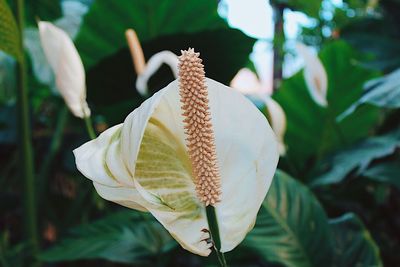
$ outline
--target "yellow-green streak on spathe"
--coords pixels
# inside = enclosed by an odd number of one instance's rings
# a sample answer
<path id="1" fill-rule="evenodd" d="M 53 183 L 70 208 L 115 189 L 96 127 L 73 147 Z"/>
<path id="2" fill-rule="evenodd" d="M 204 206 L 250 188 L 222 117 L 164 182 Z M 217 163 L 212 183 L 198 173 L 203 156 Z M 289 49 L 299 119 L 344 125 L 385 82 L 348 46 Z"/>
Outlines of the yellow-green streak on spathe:
<path id="1" fill-rule="evenodd" d="M 112 136 L 110 139 L 109 144 L 104 152 L 103 159 L 103 167 L 108 176 L 114 179 L 115 180 L 117 180 L 109 168 L 106 161 L 107 154 L 109 150 L 110 146 L 113 142 L 117 142 L 120 140 L 122 129 L 122 127 L 120 127 Z M 118 148 L 120 149 L 120 144 L 119 142 Z"/>
<path id="2" fill-rule="evenodd" d="M 160 204 L 166 206 L 166 211 L 168 210 L 180 213 L 179 217 L 194 219 L 200 218 L 203 206 L 197 199 L 192 175 L 192 171 L 188 155 L 185 148 L 167 128 L 159 121 L 151 117 L 146 127 L 141 144 L 135 168 L 135 177 L 142 187 L 160 200 Z"/>

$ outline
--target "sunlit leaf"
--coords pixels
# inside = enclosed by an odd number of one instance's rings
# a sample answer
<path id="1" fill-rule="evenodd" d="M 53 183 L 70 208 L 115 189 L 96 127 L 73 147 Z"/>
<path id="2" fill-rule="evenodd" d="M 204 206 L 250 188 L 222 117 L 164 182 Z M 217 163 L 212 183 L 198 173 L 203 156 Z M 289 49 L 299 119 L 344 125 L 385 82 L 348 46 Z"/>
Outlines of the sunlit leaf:
<path id="1" fill-rule="evenodd" d="M 6 0 L 0 0 L 0 22 L 1 20 L 0 27 L 0 49 L 16 58 L 17 60 L 21 60 L 22 56 L 22 48 L 20 44 L 19 30 L 12 12 L 7 3 Z"/>

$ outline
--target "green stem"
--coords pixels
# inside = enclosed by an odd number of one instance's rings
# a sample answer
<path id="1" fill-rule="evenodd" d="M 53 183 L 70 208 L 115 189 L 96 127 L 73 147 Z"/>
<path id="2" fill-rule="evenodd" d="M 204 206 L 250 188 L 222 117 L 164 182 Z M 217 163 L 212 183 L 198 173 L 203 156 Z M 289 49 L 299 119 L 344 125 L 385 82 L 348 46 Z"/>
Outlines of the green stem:
<path id="1" fill-rule="evenodd" d="M 92 123 L 91 118 L 90 116 L 86 116 L 85 118 L 84 116 L 84 119 L 86 127 L 88 134 L 91 139 L 95 139 L 97 136 L 93 127 Z"/>
<path id="2" fill-rule="evenodd" d="M 40 169 L 39 174 L 40 179 L 39 183 L 40 183 L 38 194 L 39 199 L 38 203 L 42 203 L 41 199 L 44 194 L 44 189 L 47 183 L 50 168 L 56 155 L 58 152 L 62 142 L 65 127 L 67 123 L 68 119 L 69 112 L 67 107 L 68 106 L 64 105 L 59 112 L 57 119 L 57 122 L 48 152 Z"/>
<path id="3" fill-rule="evenodd" d="M 215 251 L 221 267 L 226 267 L 228 266 L 226 262 L 224 254 L 220 252 L 221 244 L 219 233 L 218 223 L 215 211 L 215 208 L 210 205 L 206 207 L 207 218 L 210 230 L 210 232 L 211 238 L 214 243 L 214 249 Z"/>
<path id="4" fill-rule="evenodd" d="M 33 256 L 36 256 L 39 250 L 38 232 L 37 223 L 36 210 L 34 165 L 33 160 L 33 154 L 30 123 L 29 116 L 29 109 L 27 85 L 27 78 L 25 60 L 22 50 L 23 48 L 24 11 L 24 0 L 16 0 L 16 18 L 19 28 L 20 41 L 19 44 L 22 55 L 17 65 L 17 106 L 18 132 L 19 155 L 21 167 L 21 175 L 24 180 L 24 194 L 23 194 L 25 213 L 24 211 L 26 232 L 28 239 L 32 245 Z"/>

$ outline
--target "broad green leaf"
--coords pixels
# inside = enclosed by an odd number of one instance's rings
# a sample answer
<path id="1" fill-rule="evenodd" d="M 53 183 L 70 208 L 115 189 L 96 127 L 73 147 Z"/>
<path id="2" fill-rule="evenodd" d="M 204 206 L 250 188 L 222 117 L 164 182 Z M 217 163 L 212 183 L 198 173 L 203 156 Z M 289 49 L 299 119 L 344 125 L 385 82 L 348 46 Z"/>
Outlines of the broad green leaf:
<path id="1" fill-rule="evenodd" d="M 7 4 L 6 0 L 0 0 L 0 50 L 1 50 L 14 57 L 18 60 L 21 60 L 22 56 L 22 48 L 20 44 L 19 30 L 16 22 L 11 10 Z"/>
<path id="2" fill-rule="evenodd" d="M 325 173 L 312 180 L 311 184 L 314 186 L 332 184 L 341 182 L 350 172 L 354 170 L 359 174 L 365 170 L 374 159 L 378 159 L 392 154 L 396 148 L 400 146 L 400 130 L 397 130 L 385 135 L 376 137 L 372 137 L 357 143 L 335 154 L 323 163 L 324 167 L 328 169 Z"/>
<path id="3" fill-rule="evenodd" d="M 95 222 L 79 226 L 73 229 L 70 234 L 55 245 L 41 254 L 40 257 L 43 261 L 53 262 L 62 261 L 69 261 L 81 259 L 93 259 L 97 258 L 104 259 L 116 262 L 140 264 L 138 263 L 148 262 L 153 257 L 165 252 L 174 247 L 176 244 L 162 226 L 152 220 L 151 216 L 133 211 L 124 211 L 115 213 Z"/>
<path id="4" fill-rule="evenodd" d="M 379 250 L 375 242 L 372 238 L 370 234 L 361 221 L 355 214 L 347 213 L 339 218 L 330 220 L 330 222 L 334 235 L 335 244 L 334 255 L 334 267 L 382 267 L 383 264 L 380 258 Z"/>
<path id="5" fill-rule="evenodd" d="M 206 30 L 222 28 L 227 28 L 226 22 L 217 14 L 217 1 L 211 0 L 198 1 L 194 0 L 122 0 L 116 1 L 98 0 L 93 3 L 86 17 L 76 40 L 76 45 L 86 67 L 91 67 L 101 59 L 115 53 L 126 45 L 124 33 L 127 28 L 132 28 L 136 31 L 141 42 L 147 41 L 161 36 L 179 33 L 191 33 Z"/>
<path id="6" fill-rule="evenodd" d="M 400 69 L 396 70 L 391 73 L 380 78 L 374 79 L 370 81 L 365 84 L 365 91 L 366 91 L 362 97 L 348 109 L 344 113 L 339 116 L 339 119 L 343 118 L 350 114 L 355 110 L 361 105 L 366 103 L 385 108 L 400 108 Z"/>
<path id="7" fill-rule="evenodd" d="M 314 162 L 330 152 L 353 142 L 368 135 L 372 128 L 376 125 L 378 117 L 378 109 L 365 105 L 339 123 L 336 122 L 336 117 L 343 112 L 352 104 L 359 99 L 363 91 L 362 87 L 365 82 L 374 77 L 375 73 L 356 65 L 356 51 L 341 40 L 327 44 L 322 50 L 320 56 L 328 76 L 328 108 L 319 107 L 312 99 L 305 84 L 302 71 L 284 81 L 281 87 L 274 96 L 286 113 L 287 119 L 287 129 L 285 141 L 288 147 L 288 154 L 293 163 L 300 171 L 310 167 L 310 163 Z"/>
<path id="8" fill-rule="evenodd" d="M 195 47 L 196 51 L 200 52 L 205 66 L 206 76 L 210 78 L 215 79 L 224 84 L 228 84 L 240 68 L 247 64 L 249 56 L 252 50 L 255 40 L 246 36 L 238 30 L 232 29 L 218 29 L 216 30 L 204 31 L 195 33 L 179 34 L 170 35 L 154 39 L 143 43 L 144 52 L 147 59 L 156 53 L 163 50 L 169 50 L 179 55 L 182 48 Z M 143 101 L 142 97 L 138 95 L 135 85 L 136 75 L 132 64 L 131 57 L 127 48 L 123 48 L 113 55 L 104 59 L 99 63 L 89 70 L 87 80 L 89 101 L 93 103 L 99 108 L 98 112 L 105 115 L 109 123 L 119 123 L 136 107 Z M 173 74 L 169 68 L 165 66 L 160 68 L 150 80 L 149 85 L 150 92 L 153 93 L 164 87 L 174 80 Z M 118 112 L 114 111 L 114 106 L 118 106 Z M 122 100 L 126 102 L 126 105 L 122 104 Z"/>
<path id="9" fill-rule="evenodd" d="M 255 227 L 249 234 L 244 242 L 244 246 L 255 250 L 268 261 L 280 263 L 287 267 L 301 267 L 326 266 L 331 261 L 332 245 L 332 238 L 328 220 L 324 211 L 318 201 L 309 189 L 283 172 L 278 171 L 273 180 L 271 187 L 259 213 Z"/>
<path id="10" fill-rule="evenodd" d="M 400 164 L 399 160 L 394 162 L 387 162 L 374 165 L 362 172 L 362 176 L 364 176 L 373 180 L 385 183 L 391 184 L 395 186 L 399 189 L 400 189 L 400 181 L 399 177 L 400 171 Z"/>

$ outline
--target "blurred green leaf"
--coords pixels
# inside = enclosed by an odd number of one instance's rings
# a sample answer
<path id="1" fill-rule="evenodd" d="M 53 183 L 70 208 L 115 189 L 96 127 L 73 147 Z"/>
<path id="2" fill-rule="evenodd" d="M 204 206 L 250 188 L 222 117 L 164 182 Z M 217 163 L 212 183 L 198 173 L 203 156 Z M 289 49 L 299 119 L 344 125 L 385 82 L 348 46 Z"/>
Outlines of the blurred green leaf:
<path id="1" fill-rule="evenodd" d="M 23 54 L 20 44 L 19 30 L 16 22 L 11 10 L 7 4 L 6 0 L 0 0 L 0 49 L 16 58 L 17 60 L 21 60 Z"/>
<path id="2" fill-rule="evenodd" d="M 368 17 L 363 19 L 349 20 L 349 22 L 340 32 L 340 36 L 347 41 L 358 50 L 369 54 L 371 56 L 362 59 L 362 64 L 367 67 L 386 71 L 390 71 L 400 66 L 400 34 L 399 34 L 396 20 L 398 20 L 398 12 L 400 9 L 394 9 L 386 11 L 384 16 L 377 18 L 372 18 Z M 390 2 L 388 1 L 382 1 L 379 3 Z M 391 15 L 395 15 L 392 18 Z"/>
<path id="3" fill-rule="evenodd" d="M 328 108 L 323 108 L 317 105 L 311 98 L 304 80 L 302 71 L 284 81 L 281 87 L 273 96 L 283 108 L 287 117 L 287 129 L 285 141 L 288 147 L 288 154 L 293 164 L 300 170 L 309 169 L 311 165 L 325 155 L 333 151 L 368 135 L 377 123 L 378 115 L 378 109 L 370 106 L 364 106 L 340 122 L 336 123 L 336 117 L 361 97 L 363 91 L 362 86 L 368 79 L 374 78 L 376 74 L 357 65 L 357 52 L 343 41 L 338 41 L 327 44 L 322 50 L 320 56 L 328 76 Z"/>
<path id="4" fill-rule="evenodd" d="M 281 4 L 285 5 L 294 10 L 302 12 L 309 16 L 314 17 L 318 17 L 319 15 L 319 11 L 321 6 L 322 0 L 309 0 L 305 1 L 293 0 L 272 0 L 271 3 L 274 4 Z"/>
<path id="5" fill-rule="evenodd" d="M 283 172 L 278 171 L 275 176 L 266 198 L 258 215 L 257 221 L 254 229 L 249 233 L 244 242 L 244 246 L 255 250 L 268 261 L 280 263 L 287 267 L 297 267 L 328 266 L 332 256 L 332 237 L 327 217 L 323 209 L 311 191 L 306 187 Z"/>
<path id="6" fill-rule="evenodd" d="M 348 213 L 338 218 L 330 220 L 334 235 L 335 244 L 334 255 L 334 267 L 382 267 L 383 264 L 380 258 L 379 250 L 375 242 L 372 238 L 370 234 L 361 221 L 355 214 Z"/>
<path id="7" fill-rule="evenodd" d="M 328 171 L 316 178 L 312 180 L 311 184 L 314 186 L 332 184 L 341 182 L 345 178 L 347 174 L 354 170 L 359 174 L 365 170 L 374 159 L 378 159 L 392 154 L 396 148 L 400 146 L 400 131 L 399 129 L 382 136 L 371 137 L 335 154 L 324 163 L 322 168 L 326 168 L 328 165 Z"/>
<path id="8" fill-rule="evenodd" d="M 359 106 L 366 103 L 374 105 L 382 108 L 400 108 L 400 69 L 395 71 L 380 78 L 375 79 L 368 81 L 365 85 L 365 91 L 366 91 L 362 97 L 348 109 L 344 113 L 340 115 L 338 119 L 343 118 L 354 112 L 357 108 Z"/>
<path id="9" fill-rule="evenodd" d="M 98 0 L 94 2 L 85 18 L 80 31 L 76 39 L 76 45 L 86 67 L 91 67 L 100 60 L 115 53 L 127 45 L 124 34 L 126 29 L 133 28 L 136 32 L 141 42 L 147 41 L 161 36 L 179 33 L 191 33 L 206 30 L 223 28 L 227 28 L 226 22 L 217 14 L 217 1 L 213 0 L 205 0 L 201 1 L 193 0 L 149 0 L 145 1 L 139 0 L 122 0 L 116 1 Z"/>
<path id="10" fill-rule="evenodd" d="M 374 165 L 362 172 L 362 175 L 376 181 L 387 183 L 391 184 L 395 186 L 400 190 L 400 162 L 396 161 L 398 162 L 387 162 Z"/>
<path id="11" fill-rule="evenodd" d="M 26 21 L 28 25 L 35 25 L 37 24 L 36 20 L 38 19 L 46 21 L 50 21 L 54 20 L 58 18 L 62 15 L 61 6 L 61 0 L 25 0 L 26 4 Z"/>
<path id="12" fill-rule="evenodd" d="M 180 55 L 180 50 L 192 47 L 201 53 L 207 77 L 212 78 L 224 84 L 228 84 L 240 68 L 247 65 L 255 40 L 246 36 L 238 30 L 228 28 L 191 33 L 170 35 L 157 38 L 143 43 L 144 54 L 147 59 L 156 53 L 163 50 L 169 50 Z M 128 49 L 124 48 L 115 54 L 106 58 L 89 70 L 87 77 L 88 93 L 88 100 L 98 108 L 96 112 L 105 116 L 108 123 L 112 124 L 121 122 L 135 107 L 139 106 L 143 99 L 137 92 L 135 86 L 135 82 L 136 76 Z M 167 85 L 175 79 L 169 67 L 164 66 L 152 76 L 149 82 L 149 88 L 151 93 L 155 92 Z"/>
<path id="13" fill-rule="evenodd" d="M 158 257 L 163 253 L 168 251 L 177 245 L 161 225 L 156 222 L 147 214 L 134 211 L 124 211 L 115 213 L 95 222 L 79 226 L 73 229 L 70 235 L 40 255 L 41 259 L 48 262 L 67 261 L 82 259 L 92 259 L 99 258 L 122 263 L 136 263 L 136 264 L 148 262 L 153 257 Z"/>

